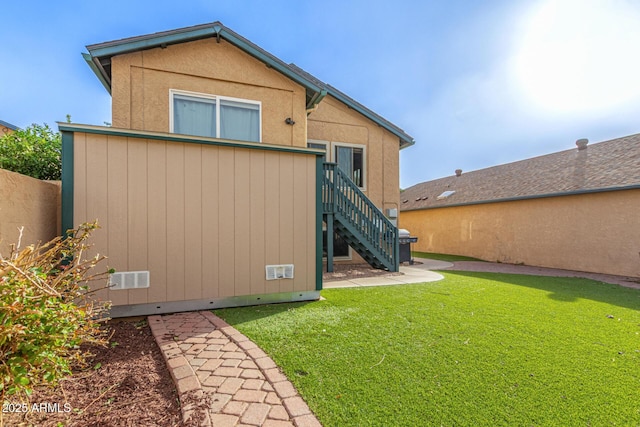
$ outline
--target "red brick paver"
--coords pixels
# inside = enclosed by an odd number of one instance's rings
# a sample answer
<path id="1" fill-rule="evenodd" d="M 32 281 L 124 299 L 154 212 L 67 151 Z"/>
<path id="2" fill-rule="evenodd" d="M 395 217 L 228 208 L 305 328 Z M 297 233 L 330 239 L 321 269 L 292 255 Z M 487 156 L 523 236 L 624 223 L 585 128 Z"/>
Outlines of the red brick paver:
<path id="1" fill-rule="evenodd" d="M 148 320 L 153 334 L 162 352 L 178 388 L 183 409 L 183 418 L 186 422 L 197 420 L 198 425 L 215 427 L 248 425 L 269 427 L 288 426 L 322 426 L 291 383 L 268 355 L 244 335 L 210 312 L 202 311 L 159 316 L 150 316 Z"/>

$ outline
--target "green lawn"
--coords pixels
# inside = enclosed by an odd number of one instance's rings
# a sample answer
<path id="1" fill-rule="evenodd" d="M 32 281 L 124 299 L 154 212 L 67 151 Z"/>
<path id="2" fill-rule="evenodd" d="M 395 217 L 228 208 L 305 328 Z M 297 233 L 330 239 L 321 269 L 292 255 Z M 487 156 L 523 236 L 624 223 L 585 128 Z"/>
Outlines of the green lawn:
<path id="1" fill-rule="evenodd" d="M 567 426 L 640 425 L 640 291 L 583 279 L 542 277 L 481 273 L 444 273 L 445 280 L 428 284 L 323 290 L 324 301 L 218 310 L 217 314 L 255 341 L 280 365 L 325 426 L 474 426 L 478 425 Z"/>

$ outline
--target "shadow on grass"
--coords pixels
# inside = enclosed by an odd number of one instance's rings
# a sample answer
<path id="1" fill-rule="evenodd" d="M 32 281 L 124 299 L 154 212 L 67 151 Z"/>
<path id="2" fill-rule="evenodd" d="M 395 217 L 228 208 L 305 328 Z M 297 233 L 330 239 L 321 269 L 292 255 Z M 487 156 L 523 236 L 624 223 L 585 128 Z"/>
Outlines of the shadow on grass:
<path id="1" fill-rule="evenodd" d="M 445 281 L 448 276 L 459 276 L 482 279 L 542 290 L 548 292 L 548 297 L 554 300 L 564 302 L 575 302 L 581 299 L 587 299 L 631 309 L 640 310 L 640 290 L 584 278 L 568 277 L 538 276 L 515 274 L 479 272 L 449 271 L 441 271 L 445 276 Z"/>

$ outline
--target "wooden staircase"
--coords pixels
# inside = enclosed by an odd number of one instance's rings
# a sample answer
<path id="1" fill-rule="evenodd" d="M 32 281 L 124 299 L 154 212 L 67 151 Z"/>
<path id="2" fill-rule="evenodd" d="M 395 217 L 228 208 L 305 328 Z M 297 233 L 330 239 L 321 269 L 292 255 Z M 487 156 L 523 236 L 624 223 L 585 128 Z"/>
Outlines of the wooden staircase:
<path id="1" fill-rule="evenodd" d="M 333 233 L 335 232 L 343 239 L 364 259 L 373 267 L 394 272 L 399 269 L 399 251 L 398 230 L 338 166 L 334 163 L 323 163 L 323 170 L 322 200 L 323 208 L 323 219 L 327 226 L 327 271 L 333 271 Z"/>

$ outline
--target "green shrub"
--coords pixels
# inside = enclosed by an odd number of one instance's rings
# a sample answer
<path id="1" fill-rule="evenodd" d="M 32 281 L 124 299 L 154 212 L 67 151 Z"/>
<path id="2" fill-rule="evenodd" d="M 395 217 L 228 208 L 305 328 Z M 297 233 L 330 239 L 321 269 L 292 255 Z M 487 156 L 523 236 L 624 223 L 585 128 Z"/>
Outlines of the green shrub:
<path id="1" fill-rule="evenodd" d="M 61 134 L 54 131 L 47 125 L 34 124 L 24 129 L 19 129 L 0 138 L 0 168 L 45 180 L 61 180 Z"/>
<path id="2" fill-rule="evenodd" d="M 89 297 L 88 280 L 105 280 L 107 272 L 96 274 L 90 270 L 103 259 L 97 256 L 88 260 L 81 257 L 88 247 L 86 241 L 97 224 L 91 222 L 71 231 L 66 239 L 59 237 L 43 245 L 30 246 L 18 252 L 14 247 L 9 258 L 0 258 L 0 379 L 0 397 L 12 394 L 30 394 L 33 387 L 45 383 L 55 384 L 58 380 L 71 373 L 72 366 L 85 364 L 87 353 L 79 347 L 84 343 L 106 344 L 99 325 L 108 308 L 108 304 L 96 304 Z"/>

